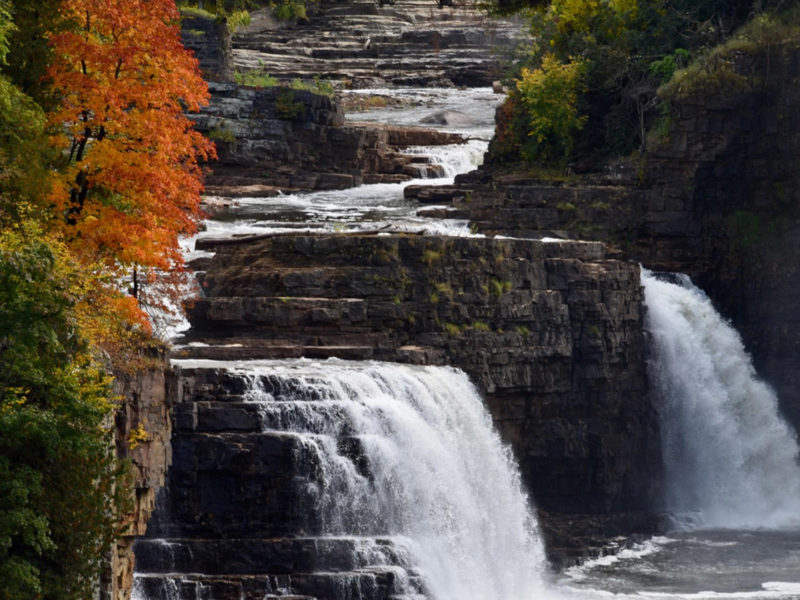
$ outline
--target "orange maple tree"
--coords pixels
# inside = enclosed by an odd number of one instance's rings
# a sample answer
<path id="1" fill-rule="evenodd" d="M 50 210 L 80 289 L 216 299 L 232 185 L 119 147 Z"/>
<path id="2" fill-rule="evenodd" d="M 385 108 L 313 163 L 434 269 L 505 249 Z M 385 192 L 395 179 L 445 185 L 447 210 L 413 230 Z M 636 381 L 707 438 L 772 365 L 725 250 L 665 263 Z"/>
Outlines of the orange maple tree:
<path id="1" fill-rule="evenodd" d="M 208 91 L 194 57 L 181 44 L 178 22 L 180 16 L 173 0 L 62 0 L 60 11 L 69 24 L 50 36 L 54 56 L 48 75 L 60 99 L 59 106 L 48 115 L 52 144 L 60 150 L 61 159 L 49 197 L 54 217 L 76 253 L 115 270 L 135 268 L 171 269 L 181 264 L 179 237 L 196 231 L 202 182 L 198 161 L 214 155 L 214 145 L 199 134 L 184 113 L 197 110 L 208 101 Z"/>

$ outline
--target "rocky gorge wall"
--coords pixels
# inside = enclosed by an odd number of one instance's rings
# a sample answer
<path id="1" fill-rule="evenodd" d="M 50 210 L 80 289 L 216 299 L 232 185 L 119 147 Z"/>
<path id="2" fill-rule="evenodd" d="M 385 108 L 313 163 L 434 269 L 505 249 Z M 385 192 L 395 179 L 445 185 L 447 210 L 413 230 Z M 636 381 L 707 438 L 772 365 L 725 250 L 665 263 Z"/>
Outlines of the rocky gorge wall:
<path id="1" fill-rule="evenodd" d="M 683 243 L 674 232 L 672 246 L 679 252 L 693 251 L 697 258 L 680 261 L 738 329 L 752 354 L 760 374 L 777 389 L 785 413 L 800 431 L 800 377 L 797 366 L 800 356 L 800 317 L 795 300 L 800 292 L 800 263 L 795 259 L 800 253 L 800 170 L 796 165 L 800 150 L 800 47 L 794 42 L 757 47 L 732 56 L 725 70 L 736 77 L 736 86 L 698 90 L 678 99 L 668 138 L 652 152 L 647 168 L 647 178 L 664 203 L 653 208 L 674 211 L 674 220 L 682 219 L 686 225 Z"/>
<path id="2" fill-rule="evenodd" d="M 171 410 L 175 382 L 165 360 L 161 358 L 134 373 L 115 372 L 114 393 L 120 400 L 120 405 L 115 414 L 114 435 L 117 457 L 130 461 L 132 484 L 129 512 L 122 516 L 119 523 L 120 533 L 114 546 L 109 551 L 99 585 L 99 600 L 128 600 L 131 595 L 134 571 L 134 542 L 146 533 L 149 520 L 155 508 L 156 493 L 164 486 L 167 471 L 172 461 L 171 437 L 172 433 Z"/>
<path id="3" fill-rule="evenodd" d="M 800 50 L 793 44 L 781 44 L 733 54 L 724 65 L 721 88 L 711 83 L 672 99 L 668 132 L 642 160 L 619 164 L 601 173 L 585 176 L 565 176 L 560 182 L 487 169 L 458 178 L 455 186 L 434 190 L 407 189 L 407 195 L 421 199 L 451 200 L 458 210 L 452 215 L 470 219 L 477 230 L 488 233 L 538 237 L 545 235 L 605 241 L 619 250 L 622 255 L 655 270 L 685 272 L 711 296 L 718 308 L 741 333 L 761 375 L 777 389 L 786 416 L 800 430 L 800 405 L 797 394 L 800 378 L 796 366 L 800 360 L 800 318 L 794 300 L 800 291 L 800 263 L 792 258 L 800 254 L 800 172 L 795 164 L 800 151 Z"/>
<path id="4" fill-rule="evenodd" d="M 216 18 L 210 15 L 190 12 L 186 9 L 181 15 L 181 40 L 184 47 L 192 52 L 197 59 L 204 78 L 208 81 L 228 82 L 233 80 L 233 72 L 232 35 L 225 18 Z"/>
<path id="5" fill-rule="evenodd" d="M 198 241 L 198 249 L 214 252 L 212 257 L 195 261 L 204 294 L 187 305 L 192 328 L 172 357 L 191 360 L 179 366 L 172 413 L 173 462 L 146 537 L 136 545 L 140 590 L 150 599 L 211 596 L 220 600 L 275 598 L 285 594 L 329 600 L 353 598 L 388 599 L 400 593 L 426 594 L 412 568 L 409 581 L 398 577 L 397 566 L 409 567 L 390 538 L 325 537 L 315 490 L 321 473 L 315 453 L 296 435 L 266 428 L 259 404 L 247 398 L 252 381 L 223 367 L 190 361 L 332 357 L 460 367 L 482 391 L 496 426 L 517 457 L 525 484 L 535 498 L 549 555 L 556 564 L 567 564 L 607 548 L 608 536 L 653 530 L 654 522 L 647 510 L 653 489 L 653 465 L 659 464 L 659 438 L 645 374 L 639 266 L 613 258 L 600 243 L 367 234 L 292 234 Z M 276 399 L 292 399 L 298 384 L 290 377 L 259 375 L 258 389 Z M 339 451 L 363 469 L 357 438 L 337 440 Z"/>
<path id="6" fill-rule="evenodd" d="M 236 241 L 203 241 L 202 247 L 215 253 L 201 278 L 205 297 L 194 300 L 188 312 L 192 325 L 189 340 L 208 345 L 186 347 L 176 355 L 204 358 L 342 357 L 457 366 L 465 371 L 484 393 L 490 411 L 505 440 L 513 446 L 526 483 L 542 509 L 570 513 L 640 512 L 648 507 L 654 465 L 659 464 L 658 437 L 645 374 L 639 266 L 609 257 L 604 244 L 575 242 L 545 243 L 536 241 L 396 235 L 284 235 Z"/>

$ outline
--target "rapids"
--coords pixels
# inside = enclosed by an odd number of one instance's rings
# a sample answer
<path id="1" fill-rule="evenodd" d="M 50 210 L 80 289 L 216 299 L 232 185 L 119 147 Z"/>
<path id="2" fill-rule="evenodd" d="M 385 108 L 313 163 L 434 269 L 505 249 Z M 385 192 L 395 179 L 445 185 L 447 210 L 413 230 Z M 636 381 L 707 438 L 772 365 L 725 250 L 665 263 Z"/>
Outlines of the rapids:
<path id="1" fill-rule="evenodd" d="M 438 129 L 463 134 L 469 139 L 466 144 L 446 146 L 410 148 L 406 152 L 425 154 L 436 164 L 442 165 L 446 177 L 433 179 L 414 179 L 400 183 L 363 185 L 353 189 L 323 191 L 285 195 L 269 198 L 244 198 L 235 200 L 230 208 L 206 222 L 206 229 L 199 234 L 198 238 L 221 238 L 250 234 L 297 232 L 355 232 L 359 231 L 418 232 L 451 236 L 472 235 L 466 221 L 418 216 L 419 204 L 404 198 L 403 190 L 406 186 L 419 184 L 442 185 L 452 183 L 455 176 L 473 170 L 480 165 L 493 132 L 495 108 L 503 97 L 486 88 L 469 89 L 421 88 L 352 90 L 350 94 L 383 95 L 401 99 L 403 104 L 348 115 L 349 119 L 360 121 L 376 121 L 399 125 L 424 125 L 423 120 L 432 113 L 447 110 L 463 113 L 469 119 L 466 124 L 450 126 L 434 126 Z"/>

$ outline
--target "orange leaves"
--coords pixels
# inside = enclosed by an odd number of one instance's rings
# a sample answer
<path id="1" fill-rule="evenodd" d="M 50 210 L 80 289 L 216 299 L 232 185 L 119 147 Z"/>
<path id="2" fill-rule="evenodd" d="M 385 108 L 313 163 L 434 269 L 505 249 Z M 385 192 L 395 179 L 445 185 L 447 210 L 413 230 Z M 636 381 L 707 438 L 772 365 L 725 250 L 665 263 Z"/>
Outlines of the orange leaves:
<path id="1" fill-rule="evenodd" d="M 179 16 L 173 0 L 63 0 L 61 10 L 72 26 L 50 36 L 55 58 L 49 73 L 62 105 L 48 116 L 52 144 L 61 150 L 64 162 L 59 166 L 50 200 L 66 236 L 84 251 L 112 267 L 137 265 L 166 269 L 180 263 L 177 236 L 195 231 L 202 183 L 197 161 L 214 155 L 214 146 L 193 129 L 183 110 L 197 110 L 209 97 L 195 60 L 181 45 L 177 21 Z"/>

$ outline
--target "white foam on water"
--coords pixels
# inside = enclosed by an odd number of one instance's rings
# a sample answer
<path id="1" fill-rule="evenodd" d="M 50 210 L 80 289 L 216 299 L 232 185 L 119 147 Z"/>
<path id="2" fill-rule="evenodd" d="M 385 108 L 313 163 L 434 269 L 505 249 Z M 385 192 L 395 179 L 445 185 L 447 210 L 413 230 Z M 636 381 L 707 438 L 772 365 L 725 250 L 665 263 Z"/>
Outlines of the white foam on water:
<path id="1" fill-rule="evenodd" d="M 432 598 L 439 600 L 489 599 L 528 600 L 544 594 L 545 558 L 536 523 L 509 448 L 502 443 L 476 389 L 461 370 L 443 367 L 420 367 L 375 362 L 349 363 L 341 360 L 243 361 L 229 363 L 207 360 L 176 360 L 181 368 L 216 368 L 221 365 L 251 381 L 247 400 L 261 405 L 266 429 L 295 435 L 302 443 L 297 464 L 314 464 L 316 504 L 327 535 L 393 536 L 403 540 L 410 565 L 421 573 Z M 277 398 L 260 384 L 262 376 L 290 382 Z M 341 448 L 343 441 L 357 440 L 366 468 Z"/>
<path id="2" fill-rule="evenodd" d="M 494 121 L 495 109 L 505 98 L 505 94 L 496 94 L 489 87 L 460 89 L 454 88 L 378 88 L 347 91 L 343 93 L 368 96 L 379 95 L 401 100 L 401 104 L 356 112 L 349 112 L 346 116 L 349 121 L 377 121 L 397 125 L 420 126 L 430 127 L 443 131 L 465 134 L 488 141 L 494 133 Z M 466 114 L 472 122 L 461 125 L 434 125 L 423 123 L 424 118 L 441 111 L 455 111 Z"/>
<path id="3" fill-rule="evenodd" d="M 611 566 L 622 561 L 635 561 L 658 552 L 666 545 L 677 542 L 669 537 L 659 536 L 655 536 L 645 541 L 623 549 L 618 552 L 592 559 L 587 560 L 578 565 L 568 568 L 562 574 L 575 582 L 586 578 L 589 571 L 598 567 L 606 567 Z"/>
<path id="4" fill-rule="evenodd" d="M 685 277 L 677 284 L 662 280 L 643 269 L 642 275 L 647 309 L 646 324 L 652 343 L 651 377 L 660 398 L 661 431 L 666 474 L 666 509 L 673 513 L 699 513 L 696 524 L 705 527 L 734 528 L 784 528 L 800 526 L 800 468 L 796 435 L 779 414 L 777 399 L 770 387 L 759 379 L 738 333 L 717 313 L 708 297 Z"/>

